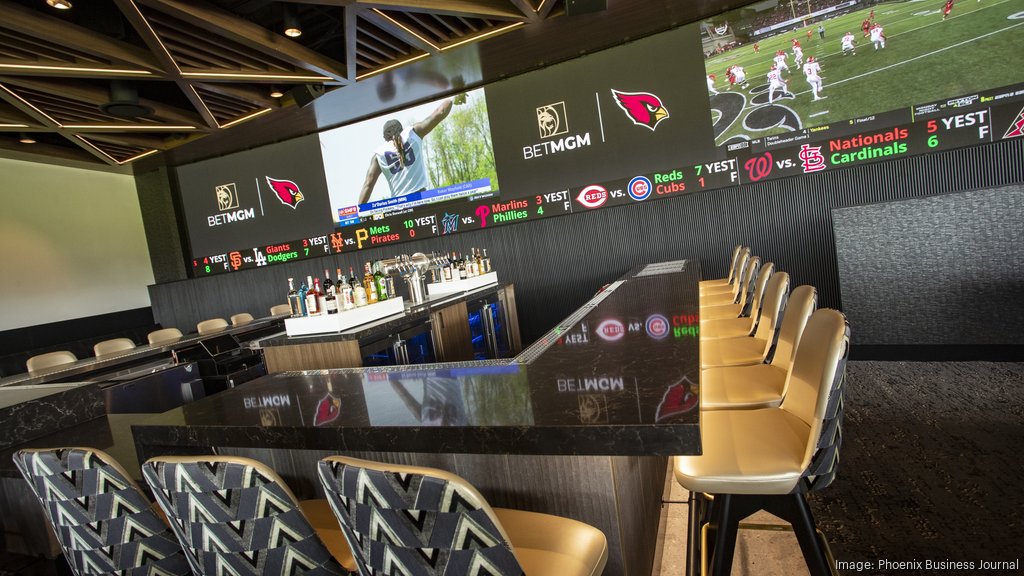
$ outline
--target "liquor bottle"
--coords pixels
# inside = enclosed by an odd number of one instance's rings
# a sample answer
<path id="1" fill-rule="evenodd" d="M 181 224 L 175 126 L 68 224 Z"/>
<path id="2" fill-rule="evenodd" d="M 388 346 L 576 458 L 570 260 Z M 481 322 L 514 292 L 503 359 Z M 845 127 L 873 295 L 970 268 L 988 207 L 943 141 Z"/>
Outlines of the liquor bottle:
<path id="1" fill-rule="evenodd" d="M 325 295 L 335 293 L 334 285 L 329 274 L 329 270 L 325 268 L 324 275 L 324 280 L 322 285 Z"/>
<path id="2" fill-rule="evenodd" d="M 451 265 L 452 261 L 446 253 L 444 260 L 444 262 L 441 273 L 441 282 L 450 282 L 453 278 Z"/>
<path id="3" fill-rule="evenodd" d="M 293 278 L 288 278 L 289 291 L 287 297 L 287 301 L 289 305 L 291 317 L 302 316 L 302 310 L 297 291 L 294 286 L 294 282 Z"/>
<path id="4" fill-rule="evenodd" d="M 300 286 L 298 292 L 298 296 L 300 307 L 300 316 L 309 316 L 306 303 L 306 298 L 308 290 L 308 286 L 304 281 Z"/>
<path id="5" fill-rule="evenodd" d="M 378 297 L 375 280 L 371 272 L 370 263 L 366 261 L 364 268 L 363 286 L 366 292 L 367 300 L 368 304 L 373 304 L 378 301 Z"/>
<path id="6" fill-rule="evenodd" d="M 478 264 L 475 254 L 475 248 L 471 248 L 471 253 L 467 256 L 468 260 L 468 265 L 467 265 L 469 276 L 474 277 L 480 275 Z"/>
<path id="7" fill-rule="evenodd" d="M 460 280 L 466 280 L 468 277 L 468 272 L 466 268 L 466 259 L 459 257 L 457 257 L 458 265 L 458 276 Z"/>
<path id="8" fill-rule="evenodd" d="M 326 294 L 324 300 L 326 314 L 337 314 L 340 309 L 340 300 L 338 297 L 336 289 L 330 278 L 328 270 L 325 270 L 325 286 L 329 283 L 331 283 L 330 287 L 325 289 Z"/>
<path id="9" fill-rule="evenodd" d="M 389 299 L 389 293 L 387 287 L 387 283 L 384 275 L 382 272 L 382 266 L 380 260 L 374 263 L 374 279 L 376 290 L 377 288 L 378 301 L 383 301 Z"/>
<path id="10" fill-rule="evenodd" d="M 491 264 L 491 260 L 487 254 L 487 250 L 485 247 L 483 250 L 483 261 L 485 269 L 485 272 L 489 273 L 492 269 Z"/>
<path id="11" fill-rule="evenodd" d="M 354 298 L 352 288 L 345 277 L 342 273 L 339 267 L 337 271 L 338 280 L 336 284 L 336 290 L 338 301 L 339 310 L 349 310 L 355 307 L 354 302 Z"/>
<path id="12" fill-rule="evenodd" d="M 395 285 L 394 276 L 389 274 L 384 277 L 386 282 L 387 288 L 387 292 L 390 298 L 394 298 L 397 297 L 397 293 Z"/>
<path id="13" fill-rule="evenodd" d="M 478 274 L 482 275 L 487 273 L 484 265 L 482 253 L 479 249 L 475 249 L 477 264 Z"/>
<path id="14" fill-rule="evenodd" d="M 312 316 L 320 315 L 323 311 L 321 298 L 323 293 L 320 290 L 319 282 L 318 278 L 314 280 L 311 275 L 306 279 L 314 287 L 306 293 L 306 301 L 307 315 Z"/>
<path id="15" fill-rule="evenodd" d="M 362 307 L 368 305 L 368 295 L 363 284 L 355 281 L 355 277 L 353 275 L 352 283 L 354 287 L 353 292 L 353 304 L 357 307 Z"/>

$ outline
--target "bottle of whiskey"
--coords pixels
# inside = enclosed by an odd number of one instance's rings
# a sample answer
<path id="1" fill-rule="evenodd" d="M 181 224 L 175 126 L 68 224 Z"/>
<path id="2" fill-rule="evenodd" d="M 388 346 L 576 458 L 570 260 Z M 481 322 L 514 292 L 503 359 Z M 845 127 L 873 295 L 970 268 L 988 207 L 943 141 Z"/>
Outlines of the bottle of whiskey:
<path id="1" fill-rule="evenodd" d="M 313 316 L 320 315 L 323 311 L 321 306 L 322 302 L 322 292 L 320 291 L 319 280 L 318 278 L 314 280 L 310 275 L 306 280 L 314 287 L 306 293 L 306 299 L 307 316 Z"/>
<path id="2" fill-rule="evenodd" d="M 325 268 L 324 273 L 324 280 L 322 285 L 325 296 L 329 294 L 334 294 L 334 285 L 329 274 L 329 270 Z"/>
<path id="3" fill-rule="evenodd" d="M 328 282 L 332 282 L 330 288 L 325 288 L 324 309 L 326 314 L 338 314 L 340 307 L 340 301 L 337 296 L 335 287 L 329 276 L 329 271 L 325 269 L 325 286 Z"/>
<path id="4" fill-rule="evenodd" d="M 378 302 L 378 296 L 375 280 L 371 271 L 370 263 L 366 262 L 364 265 L 364 269 L 363 286 L 366 292 L 367 300 L 370 305 Z"/>
<path id="5" fill-rule="evenodd" d="M 453 259 L 446 255 L 445 254 L 443 267 L 441 273 L 441 282 L 449 282 L 453 280 L 452 269 L 451 267 Z"/>
<path id="6" fill-rule="evenodd" d="M 288 278 L 289 291 L 287 295 L 287 301 L 289 305 L 291 317 L 297 317 L 302 315 L 302 310 L 297 291 L 294 286 L 294 282 L 293 278 Z"/>
<path id="7" fill-rule="evenodd" d="M 458 278 L 461 280 L 465 280 L 468 276 L 468 272 L 466 268 L 466 259 L 459 257 L 457 257 L 458 265 Z"/>
<path id="8" fill-rule="evenodd" d="M 475 249 L 477 264 L 478 274 L 482 275 L 487 273 L 483 260 L 482 252 L 478 249 Z"/>

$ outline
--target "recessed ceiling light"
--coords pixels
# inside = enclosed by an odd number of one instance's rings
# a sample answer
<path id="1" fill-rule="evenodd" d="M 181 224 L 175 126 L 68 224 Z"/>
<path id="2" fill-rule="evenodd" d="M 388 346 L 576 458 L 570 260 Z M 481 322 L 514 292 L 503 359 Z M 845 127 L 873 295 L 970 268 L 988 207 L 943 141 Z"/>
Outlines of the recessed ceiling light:
<path id="1" fill-rule="evenodd" d="M 37 141 L 30 135 L 26 133 L 19 133 L 19 142 L 25 144 L 35 144 Z"/>
<path id="2" fill-rule="evenodd" d="M 54 8 L 63 10 L 70 9 L 72 6 L 70 0 L 46 0 L 46 3 L 50 6 Z"/>
<path id="3" fill-rule="evenodd" d="M 284 96 L 284 93 L 280 87 L 276 86 L 272 86 L 269 95 L 273 98 L 280 98 Z"/>
<path id="4" fill-rule="evenodd" d="M 294 7 L 286 4 L 284 7 L 283 24 L 284 28 L 283 31 L 286 36 L 294 38 L 301 36 L 302 32 Z"/>

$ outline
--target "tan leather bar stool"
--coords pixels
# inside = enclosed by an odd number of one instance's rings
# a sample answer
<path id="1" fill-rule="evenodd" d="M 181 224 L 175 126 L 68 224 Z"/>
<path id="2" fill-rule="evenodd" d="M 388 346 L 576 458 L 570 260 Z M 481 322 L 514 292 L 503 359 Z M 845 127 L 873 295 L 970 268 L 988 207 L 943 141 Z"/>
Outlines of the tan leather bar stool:
<path id="1" fill-rule="evenodd" d="M 228 322 L 222 318 L 214 318 L 201 321 L 197 325 L 197 331 L 200 335 L 204 335 L 222 331 L 229 326 Z"/>
<path id="2" fill-rule="evenodd" d="M 815 309 L 817 297 L 815 287 L 805 285 L 795 288 L 788 300 L 785 313 L 779 331 L 779 335 L 772 361 L 768 364 L 708 368 L 701 372 L 700 389 L 701 410 L 734 409 L 748 409 L 776 407 L 781 403 L 785 395 L 791 371 L 793 356 L 808 319 Z"/>
<path id="3" fill-rule="evenodd" d="M 711 411 L 701 414 L 702 456 L 676 456 L 674 466 L 676 480 L 691 493 L 691 536 L 688 542 L 688 560 L 691 570 L 700 558 L 709 558 L 711 576 L 729 576 L 739 521 L 760 510 L 765 510 L 792 524 L 811 576 L 827 576 L 831 574 L 825 545 L 819 535 L 805 496 L 807 492 L 825 488 L 835 479 L 842 435 L 843 385 L 849 345 L 849 329 L 844 316 L 836 310 L 821 309 L 815 312 L 807 324 L 794 358 L 789 389 L 779 408 Z M 704 533 L 709 535 L 706 547 L 702 542 Z M 705 494 L 713 496 L 710 504 Z"/>
<path id="4" fill-rule="evenodd" d="M 95 344 L 93 348 L 94 354 L 97 358 L 105 356 L 109 356 L 117 353 L 131 350 L 136 347 L 135 342 L 128 338 L 117 338 L 99 342 Z"/>
<path id="5" fill-rule="evenodd" d="M 336 456 L 322 459 L 318 466 L 319 477 L 347 539 L 355 552 L 359 573 L 364 575 L 389 573 L 386 564 L 389 557 L 400 557 L 406 564 L 405 574 L 449 574 L 458 566 L 478 566 L 479 572 L 499 576 L 595 576 L 601 574 L 607 561 L 608 549 L 606 537 L 600 530 L 572 519 L 537 513 L 491 507 L 474 487 L 458 476 L 439 469 L 383 463 Z"/>
<path id="6" fill-rule="evenodd" d="M 249 313 L 239 313 L 231 316 L 230 318 L 231 324 L 235 326 L 244 325 L 252 322 L 255 318 Z"/>
<path id="7" fill-rule="evenodd" d="M 156 345 L 176 341 L 182 337 L 181 331 L 176 328 L 165 328 L 151 332 L 147 335 L 147 339 L 150 345 Z"/>
<path id="8" fill-rule="evenodd" d="M 761 259 L 757 256 L 751 256 L 747 262 L 744 272 L 736 286 L 738 292 L 718 293 L 704 293 L 699 296 L 699 304 L 702 312 L 706 308 L 732 304 L 742 304 L 748 293 L 753 290 L 755 279 L 761 267 Z"/>
<path id="9" fill-rule="evenodd" d="M 712 339 L 700 339 L 700 356 L 702 369 L 718 366 L 735 366 L 757 364 L 770 360 L 770 354 L 776 339 L 790 284 L 789 275 L 784 272 L 774 273 L 767 286 L 762 312 L 754 336 Z"/>
<path id="10" fill-rule="evenodd" d="M 27 360 L 26 367 L 29 374 L 35 374 L 48 369 L 77 361 L 77 357 L 70 351 L 63 350 L 32 356 Z"/>
<path id="11" fill-rule="evenodd" d="M 740 253 L 744 247 L 740 243 L 734 247 L 731 255 L 728 276 L 725 278 L 704 280 L 699 282 L 699 289 L 702 291 L 709 288 L 720 287 L 730 285 L 735 281 L 738 261 Z"/>
<path id="12" fill-rule="evenodd" d="M 271 306 L 270 313 L 271 316 L 291 315 L 291 308 L 289 304 L 280 304 L 272 307 Z"/>
<path id="13" fill-rule="evenodd" d="M 343 574 L 356 568 L 352 555 L 326 500 L 299 501 L 276 472 L 259 462 L 247 458 L 209 455 L 192 457 L 159 457 L 151 459 L 142 466 L 143 477 L 153 490 L 157 502 L 170 520 L 180 543 L 193 563 L 196 574 L 248 574 L 256 572 L 266 576 L 284 576 L 298 573 L 318 576 Z"/>
<path id="14" fill-rule="evenodd" d="M 731 304 L 709 307 L 700 309 L 700 338 L 714 338 L 744 336 L 752 335 L 756 328 L 762 308 L 766 286 L 771 276 L 774 272 L 774 264 L 770 262 L 762 266 L 754 283 L 753 291 L 746 290 L 742 304 Z"/>
<path id="15" fill-rule="evenodd" d="M 743 277 L 745 273 L 747 265 L 752 254 L 751 249 L 746 247 L 741 250 L 738 261 L 735 276 L 731 284 L 707 287 L 699 290 L 699 294 L 702 299 L 705 295 L 721 294 L 729 294 L 738 295 L 740 286 L 737 281 Z"/>
<path id="16" fill-rule="evenodd" d="M 65 559 L 75 574 L 157 574 L 186 576 L 192 573 L 189 563 L 171 529 L 128 474 L 112 457 L 101 451 L 88 448 L 20 449 L 12 458 L 40 502 L 63 551 Z"/>

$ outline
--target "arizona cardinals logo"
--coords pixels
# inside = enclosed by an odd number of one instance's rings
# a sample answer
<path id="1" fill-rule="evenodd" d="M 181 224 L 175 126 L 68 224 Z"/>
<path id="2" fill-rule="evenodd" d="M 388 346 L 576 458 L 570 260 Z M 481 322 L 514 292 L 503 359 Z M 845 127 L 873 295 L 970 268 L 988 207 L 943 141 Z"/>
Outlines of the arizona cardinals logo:
<path id="1" fill-rule="evenodd" d="M 295 209 L 298 203 L 305 199 L 297 184 L 289 180 L 278 180 L 267 176 L 266 179 L 268 184 L 273 190 L 281 202 Z"/>
<path id="2" fill-rule="evenodd" d="M 658 96 L 646 92 L 630 93 L 622 92 L 612 89 L 611 91 L 617 104 L 636 125 L 642 125 L 654 131 L 661 121 L 669 117 L 669 113 Z"/>
<path id="3" fill-rule="evenodd" d="M 314 425 L 319 426 L 334 421 L 340 414 L 340 400 L 329 393 L 318 402 L 314 421 Z"/>
<path id="4" fill-rule="evenodd" d="M 686 376 L 682 380 L 669 387 L 664 394 L 657 410 L 655 421 L 659 422 L 667 418 L 688 412 L 697 406 L 699 399 L 698 395 L 692 391 L 693 384 Z"/>

